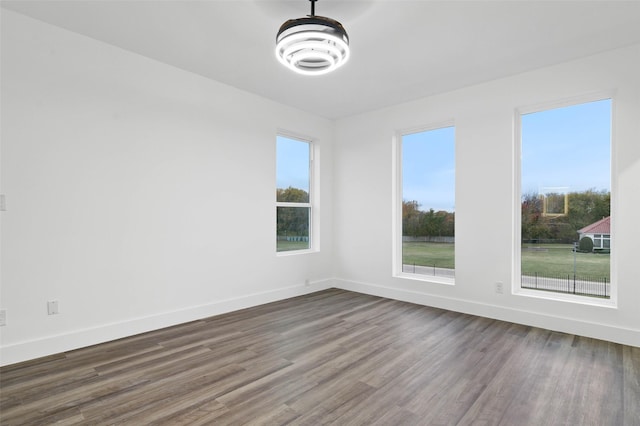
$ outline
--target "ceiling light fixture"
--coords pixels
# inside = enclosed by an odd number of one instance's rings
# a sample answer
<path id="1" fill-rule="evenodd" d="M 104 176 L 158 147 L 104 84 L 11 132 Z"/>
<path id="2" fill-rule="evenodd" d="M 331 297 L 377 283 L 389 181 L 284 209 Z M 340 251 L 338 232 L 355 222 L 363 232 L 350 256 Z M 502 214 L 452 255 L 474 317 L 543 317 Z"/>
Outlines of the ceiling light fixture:
<path id="1" fill-rule="evenodd" d="M 288 20 L 279 29 L 276 39 L 276 56 L 281 63 L 296 72 L 305 75 L 320 75 L 328 73 L 338 68 L 348 61 L 350 55 L 349 46 L 349 38 L 343 26 L 337 21 L 330 18 L 315 15 L 315 0 L 311 0 L 311 14 L 306 17 Z"/>

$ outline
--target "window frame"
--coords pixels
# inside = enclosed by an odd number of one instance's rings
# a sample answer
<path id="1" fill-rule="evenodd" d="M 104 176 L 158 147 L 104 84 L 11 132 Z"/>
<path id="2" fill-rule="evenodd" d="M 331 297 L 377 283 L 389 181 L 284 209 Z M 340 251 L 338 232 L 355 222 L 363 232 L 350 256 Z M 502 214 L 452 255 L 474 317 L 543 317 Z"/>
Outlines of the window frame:
<path id="1" fill-rule="evenodd" d="M 594 234 L 594 238 L 593 240 L 594 244 L 594 248 L 602 248 L 602 234 Z"/>
<path id="2" fill-rule="evenodd" d="M 442 129 L 450 127 L 454 127 L 454 164 L 457 164 L 457 155 L 455 153 L 458 149 L 455 120 L 453 118 L 422 126 L 420 126 L 396 130 L 392 138 L 392 173 L 393 177 L 392 194 L 392 277 L 439 284 L 455 286 L 455 275 L 452 277 L 418 274 L 403 271 L 403 225 L 402 220 L 403 198 L 403 169 L 402 165 L 403 155 L 402 151 L 403 137 L 408 135 Z M 457 166 L 456 169 L 456 188 L 454 188 L 454 200 L 456 197 L 457 189 Z M 454 258 L 456 250 L 454 245 Z"/>
<path id="3" fill-rule="evenodd" d="M 617 188 L 616 137 L 616 90 L 604 90 L 576 96 L 528 105 L 515 108 L 513 116 L 513 156 L 512 179 L 513 185 L 513 251 L 512 277 L 511 284 L 511 294 L 517 296 L 609 308 L 617 308 L 617 250 L 612 250 L 610 261 L 610 295 L 609 299 L 539 290 L 526 289 L 521 287 L 521 278 L 522 274 L 521 255 L 522 240 L 521 229 L 522 223 L 521 210 L 522 188 L 522 116 L 528 114 L 605 100 L 611 100 L 610 161 L 610 200 L 611 234 L 615 234 L 615 218 L 617 214 Z"/>
<path id="4" fill-rule="evenodd" d="M 311 253 L 320 251 L 319 238 L 319 220 L 315 219 L 319 216 L 319 187 L 318 183 L 319 179 L 318 173 L 319 173 L 318 161 L 319 155 L 319 147 L 316 139 L 312 137 L 289 131 L 279 129 L 276 133 L 275 142 L 275 152 L 277 157 L 278 138 L 280 137 L 297 141 L 303 143 L 307 143 L 309 147 L 309 201 L 305 203 L 289 202 L 282 202 L 275 200 L 275 217 L 273 223 L 276 228 L 274 233 L 276 237 L 275 242 L 275 252 L 277 257 Z M 278 251 L 277 242 L 277 211 L 279 207 L 308 208 L 309 213 L 308 234 L 309 241 L 308 248 L 282 251 Z M 277 160 L 275 161 L 275 176 L 277 176 Z M 277 179 L 274 186 L 277 191 Z"/>

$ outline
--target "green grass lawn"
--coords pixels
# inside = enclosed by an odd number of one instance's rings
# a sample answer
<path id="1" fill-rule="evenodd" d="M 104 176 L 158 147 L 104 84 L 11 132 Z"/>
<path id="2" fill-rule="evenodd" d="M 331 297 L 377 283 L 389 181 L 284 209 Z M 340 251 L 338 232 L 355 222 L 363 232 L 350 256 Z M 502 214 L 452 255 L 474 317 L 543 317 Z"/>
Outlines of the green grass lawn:
<path id="1" fill-rule="evenodd" d="M 309 249 L 309 241 L 285 241 L 277 240 L 277 251 L 279 252 L 283 251 L 304 250 Z"/>
<path id="2" fill-rule="evenodd" d="M 532 275 L 536 273 L 545 276 L 552 276 L 573 275 L 574 267 L 574 255 L 571 244 L 548 244 L 532 245 L 524 244 L 522 250 L 522 275 Z M 576 271 L 577 276 L 597 278 L 605 278 L 610 281 L 610 255 L 602 253 L 575 253 Z"/>
<path id="3" fill-rule="evenodd" d="M 403 264 L 409 265 L 428 266 L 432 266 L 444 268 L 454 269 L 454 244 L 442 243 L 408 242 L 403 242 Z"/>
<path id="4" fill-rule="evenodd" d="M 552 244 L 530 245 L 523 245 L 522 254 L 522 275 L 538 275 L 551 277 L 564 276 L 568 274 L 573 275 L 574 255 L 571 244 Z M 403 263 L 408 265 L 433 266 L 445 268 L 454 268 L 454 244 L 414 242 L 404 242 L 403 247 Z M 575 253 L 576 265 L 576 271 L 578 276 L 610 279 L 610 254 Z"/>

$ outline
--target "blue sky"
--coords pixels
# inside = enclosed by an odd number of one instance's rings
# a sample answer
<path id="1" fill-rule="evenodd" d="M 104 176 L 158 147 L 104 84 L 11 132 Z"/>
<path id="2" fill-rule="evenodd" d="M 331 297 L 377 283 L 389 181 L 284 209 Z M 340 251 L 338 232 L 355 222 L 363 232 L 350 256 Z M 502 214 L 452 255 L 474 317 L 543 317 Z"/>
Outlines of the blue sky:
<path id="1" fill-rule="evenodd" d="M 276 175 L 276 180 L 277 188 L 284 188 L 292 187 L 302 189 L 309 192 L 309 163 L 310 147 L 309 143 L 288 138 L 281 136 L 277 136 Z"/>
<path id="2" fill-rule="evenodd" d="M 437 211 L 442 210 L 451 212 L 455 211 L 455 131 L 453 126 L 439 129 L 405 135 L 402 138 L 403 201 L 418 201 L 421 210 L 426 211 L 433 209 Z"/>
<path id="3" fill-rule="evenodd" d="M 610 162 L 611 100 L 610 99 L 522 115 L 522 193 L 577 192 L 591 189 L 610 191 Z M 455 131 L 453 126 L 402 136 L 403 200 L 418 202 L 424 212 L 430 209 L 450 211 L 455 211 Z"/>
<path id="4" fill-rule="evenodd" d="M 610 191 L 610 162 L 611 100 L 609 99 L 523 115 L 522 120 L 522 193 L 545 193 L 550 188 L 563 188 L 567 192 L 577 192 L 590 189 Z"/>
<path id="5" fill-rule="evenodd" d="M 522 193 L 536 192 L 549 192 L 559 187 L 558 192 L 570 192 L 591 189 L 610 191 L 610 159 L 611 101 L 609 99 L 522 115 Z M 455 211 L 455 127 L 437 129 L 402 136 L 403 200 L 416 200 L 424 211 L 431 210 Z M 309 144 L 281 136 L 277 136 L 277 188 L 295 187 L 309 191 Z"/>

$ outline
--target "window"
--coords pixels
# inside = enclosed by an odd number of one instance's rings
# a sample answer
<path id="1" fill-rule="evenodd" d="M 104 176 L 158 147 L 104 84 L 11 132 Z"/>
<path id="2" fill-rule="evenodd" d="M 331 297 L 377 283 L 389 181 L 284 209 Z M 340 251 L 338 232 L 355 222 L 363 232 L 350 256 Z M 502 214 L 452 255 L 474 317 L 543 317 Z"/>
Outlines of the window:
<path id="1" fill-rule="evenodd" d="M 610 231 L 611 215 L 611 128 L 612 99 L 602 99 L 556 108 L 520 113 L 520 215 L 519 244 L 520 288 L 555 293 L 564 293 L 608 299 L 611 295 Z"/>
<path id="2" fill-rule="evenodd" d="M 593 239 L 594 247 L 595 250 L 600 249 L 609 249 L 610 247 L 610 235 L 606 234 L 595 234 Z"/>
<path id="3" fill-rule="evenodd" d="M 594 236 L 594 248 L 602 248 L 602 235 L 597 234 L 595 235 Z"/>
<path id="4" fill-rule="evenodd" d="M 311 164 L 312 146 L 310 142 L 290 138 L 278 135 L 277 139 L 276 170 L 276 217 L 277 221 L 276 240 L 277 252 L 281 252 L 301 250 L 307 250 L 311 248 L 312 199 L 311 189 L 312 183 Z"/>
<path id="5" fill-rule="evenodd" d="M 408 274 L 412 277 L 439 281 L 449 283 L 453 282 L 455 266 L 455 138 L 454 127 L 450 126 L 402 135 L 400 145 L 400 193 L 401 213 L 397 223 L 401 227 L 396 248 L 401 251 L 396 258 L 396 267 L 401 275 Z"/>

